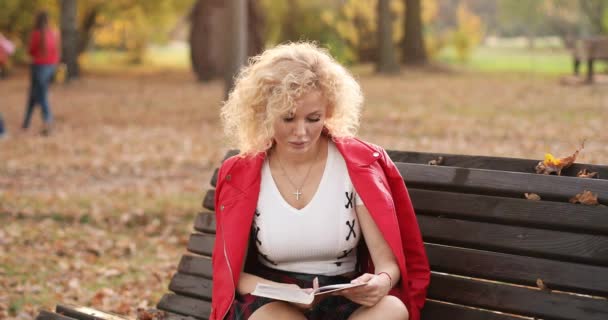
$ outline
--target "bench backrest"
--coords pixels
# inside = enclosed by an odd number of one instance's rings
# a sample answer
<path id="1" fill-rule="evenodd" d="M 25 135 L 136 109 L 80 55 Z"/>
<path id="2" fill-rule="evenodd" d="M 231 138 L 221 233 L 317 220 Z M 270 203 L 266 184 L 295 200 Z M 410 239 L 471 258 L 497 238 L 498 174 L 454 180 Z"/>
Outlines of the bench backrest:
<path id="1" fill-rule="evenodd" d="M 582 59 L 608 59 L 608 37 L 604 36 L 596 36 L 575 41 L 574 46 L 570 49 L 575 58 Z"/>
<path id="2" fill-rule="evenodd" d="M 533 160 L 390 151 L 390 155 L 406 181 L 418 218 L 432 270 L 432 277 L 427 303 L 423 312 L 423 320 L 448 319 L 518 319 L 522 317 L 553 319 L 608 319 L 608 206 L 587 206 L 567 202 L 571 197 L 585 190 L 595 192 L 603 205 L 608 203 L 608 167 L 578 164 L 563 172 L 564 176 L 547 176 L 533 173 L 537 161 Z M 164 295 L 157 308 L 206 320 L 210 312 L 211 282 L 212 271 L 210 258 L 215 237 L 214 202 L 214 190 L 209 190 L 202 204 L 208 211 L 200 213 L 195 222 L 195 233 L 191 234 L 188 250 L 196 255 L 184 255 L 170 285 L 171 294 Z M 599 179 L 587 179 L 572 177 L 582 167 L 601 173 Z M 525 192 L 540 194 L 542 201 L 525 200 Z M 442 155 L 444 161 L 441 166 L 432 166 L 425 163 Z M 217 171 L 211 182 L 215 186 Z"/>

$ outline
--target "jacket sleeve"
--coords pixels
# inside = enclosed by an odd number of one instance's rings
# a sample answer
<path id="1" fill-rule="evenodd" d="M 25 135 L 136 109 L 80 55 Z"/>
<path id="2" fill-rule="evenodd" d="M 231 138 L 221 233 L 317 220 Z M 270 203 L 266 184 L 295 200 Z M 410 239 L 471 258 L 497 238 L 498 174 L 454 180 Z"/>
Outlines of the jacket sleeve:
<path id="1" fill-rule="evenodd" d="M 394 163 L 389 157 L 385 150 L 382 150 L 385 161 L 385 165 L 386 175 L 388 179 L 393 197 L 398 218 L 406 261 L 406 266 L 408 279 L 409 295 L 411 304 L 417 310 L 410 310 L 410 320 L 418 320 L 420 316 L 420 312 L 426 300 L 426 294 L 428 286 L 430 282 L 430 269 L 420 230 L 410 198 L 402 176 Z"/>
<path id="2" fill-rule="evenodd" d="M 222 218 L 218 209 L 219 199 L 224 180 L 225 174 L 225 161 L 220 167 L 218 173 L 214 198 L 214 202 L 216 226 L 216 234 L 222 234 Z M 223 250 L 223 237 L 216 237 L 212 254 L 212 270 L 219 270 L 224 267 L 220 263 L 221 258 Z M 213 292 L 215 292 L 219 286 L 217 276 L 218 278 L 218 273 L 213 271 L 213 283 L 212 288 L 214 288 Z M 212 320 L 217 319 L 216 310 L 212 307 L 210 318 Z"/>

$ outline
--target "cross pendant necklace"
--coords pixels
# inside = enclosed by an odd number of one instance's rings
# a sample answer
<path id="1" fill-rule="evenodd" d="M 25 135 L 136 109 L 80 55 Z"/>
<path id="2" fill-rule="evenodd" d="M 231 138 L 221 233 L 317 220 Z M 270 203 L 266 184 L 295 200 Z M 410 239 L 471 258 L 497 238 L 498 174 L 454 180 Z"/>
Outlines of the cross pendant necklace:
<path id="1" fill-rule="evenodd" d="M 301 191 L 307 179 L 311 172 L 311 170 L 318 158 L 320 151 L 320 146 L 319 149 L 316 154 L 314 161 L 312 161 L 304 178 L 299 188 L 291 179 L 284 168 L 279 158 L 280 157 L 276 157 L 277 160 L 280 168 L 283 173 L 292 187 L 296 189 L 296 191 L 292 193 L 296 198 L 296 200 L 300 200 L 302 193 Z"/>

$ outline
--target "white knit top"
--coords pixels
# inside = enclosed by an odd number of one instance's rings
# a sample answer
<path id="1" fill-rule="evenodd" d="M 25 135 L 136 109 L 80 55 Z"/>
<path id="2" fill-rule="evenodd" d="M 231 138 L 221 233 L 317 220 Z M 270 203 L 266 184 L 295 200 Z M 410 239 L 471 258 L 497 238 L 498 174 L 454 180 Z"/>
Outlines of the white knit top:
<path id="1" fill-rule="evenodd" d="M 362 236 L 354 207 L 363 204 L 353 187 L 343 158 L 331 141 L 328 145 L 328 154 L 322 178 L 317 190 L 311 201 L 303 208 L 299 210 L 288 204 L 281 195 L 272 177 L 268 162 L 264 163 L 262 170 L 261 187 L 252 231 L 255 238 L 258 251 L 258 260 L 267 267 L 287 271 L 331 276 L 350 272 L 355 270 L 357 258 L 357 245 Z"/>

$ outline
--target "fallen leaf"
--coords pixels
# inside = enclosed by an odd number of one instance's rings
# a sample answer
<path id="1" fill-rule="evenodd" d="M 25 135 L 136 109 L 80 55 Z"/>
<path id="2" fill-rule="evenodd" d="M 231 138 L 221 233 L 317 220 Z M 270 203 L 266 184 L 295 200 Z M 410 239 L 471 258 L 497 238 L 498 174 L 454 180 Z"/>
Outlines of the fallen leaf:
<path id="1" fill-rule="evenodd" d="M 586 205 L 597 205 L 599 204 L 598 199 L 598 195 L 586 190 L 581 193 L 578 194 L 569 200 L 569 202 L 574 204 L 576 203 L 580 203 Z"/>
<path id="2" fill-rule="evenodd" d="M 444 162 L 444 158 L 441 156 L 440 156 L 436 159 L 434 159 L 428 162 L 428 165 L 442 165 Z"/>
<path id="3" fill-rule="evenodd" d="M 72 289 L 76 289 L 80 288 L 80 281 L 76 278 L 72 278 L 68 283 L 68 287 Z"/>
<path id="4" fill-rule="evenodd" d="M 577 177 L 584 178 L 593 178 L 598 177 L 599 179 L 599 174 L 596 172 L 591 172 L 587 170 L 589 169 L 584 168 L 577 173 Z"/>
<path id="5" fill-rule="evenodd" d="M 537 201 L 541 200 L 541 198 L 538 194 L 532 193 L 526 193 L 524 194 L 526 198 L 526 199 L 530 200 Z"/>
<path id="6" fill-rule="evenodd" d="M 101 271 L 101 276 L 104 277 L 114 277 L 122 274 L 122 272 L 116 269 L 105 269 Z"/>
<path id="7" fill-rule="evenodd" d="M 545 154 L 544 160 L 538 163 L 535 168 L 537 174 L 548 174 L 556 173 L 557 175 L 561 175 L 561 171 L 566 168 L 572 165 L 576 159 L 579 153 L 584 147 L 584 140 L 580 148 L 576 150 L 573 154 L 567 157 L 561 158 L 556 158 L 550 153 Z"/>
<path id="8" fill-rule="evenodd" d="M 113 312 L 124 315 L 129 314 L 131 310 L 131 308 L 128 302 L 124 301 L 123 301 L 113 310 L 112 310 Z"/>
<path id="9" fill-rule="evenodd" d="M 537 287 L 542 290 L 548 290 L 547 286 L 545 285 L 543 280 L 539 278 L 536 281 Z"/>
<path id="10" fill-rule="evenodd" d="M 138 308 L 137 311 L 137 319 L 140 320 L 162 320 L 167 318 L 167 313 L 163 311 L 159 310 L 152 309 L 146 310 L 142 308 Z"/>

